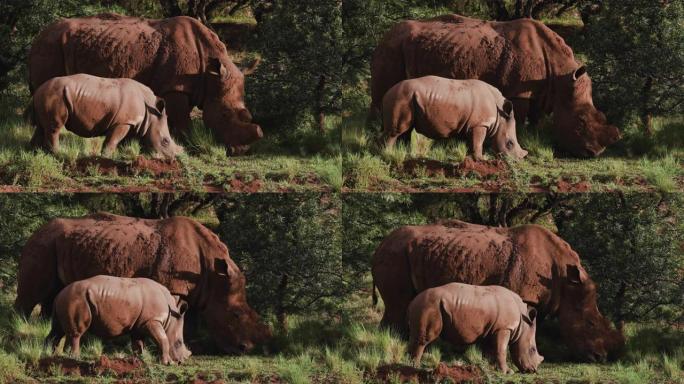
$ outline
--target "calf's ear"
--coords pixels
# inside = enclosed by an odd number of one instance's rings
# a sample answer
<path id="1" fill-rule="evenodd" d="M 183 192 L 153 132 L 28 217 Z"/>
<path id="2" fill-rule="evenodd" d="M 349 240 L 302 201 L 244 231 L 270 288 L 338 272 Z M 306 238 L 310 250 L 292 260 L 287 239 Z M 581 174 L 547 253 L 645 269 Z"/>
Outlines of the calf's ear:
<path id="1" fill-rule="evenodd" d="M 163 113 L 165 109 L 165 100 L 162 98 L 157 98 L 156 103 L 156 109 L 161 113 Z"/>
<path id="2" fill-rule="evenodd" d="M 159 111 L 156 106 L 151 106 L 147 103 L 145 104 L 148 111 L 150 113 L 158 117 L 160 117 L 162 116 L 162 112 Z"/>
<path id="3" fill-rule="evenodd" d="M 182 314 L 175 310 L 169 305 L 169 311 L 171 315 L 172 316 L 176 318 L 180 318 Z"/>
<path id="4" fill-rule="evenodd" d="M 503 108 L 502 110 L 505 118 L 508 119 L 512 116 L 513 112 L 513 103 L 509 100 L 505 100 L 502 107 Z"/>

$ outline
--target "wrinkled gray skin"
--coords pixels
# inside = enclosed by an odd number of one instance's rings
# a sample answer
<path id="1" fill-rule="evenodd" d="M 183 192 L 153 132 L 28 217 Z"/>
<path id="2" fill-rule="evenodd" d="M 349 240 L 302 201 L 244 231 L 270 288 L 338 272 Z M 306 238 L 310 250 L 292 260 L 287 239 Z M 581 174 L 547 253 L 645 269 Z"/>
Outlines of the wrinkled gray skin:
<path id="1" fill-rule="evenodd" d="M 501 286 L 477 286 L 458 283 L 452 283 L 425 290 L 413 299 L 408 308 L 408 314 L 410 334 L 409 352 L 417 365 L 420 361 L 425 347 L 441 335 L 446 340 L 457 345 L 469 345 L 481 340 L 495 345 L 495 358 L 498 369 L 505 373 L 512 373 L 506 363 L 507 349 L 510 344 L 513 362 L 521 372 L 528 373 L 535 372 L 544 358 L 537 352 L 535 336 L 536 332 L 536 310 L 528 307 L 517 294 Z"/>
<path id="2" fill-rule="evenodd" d="M 85 74 L 52 78 L 41 85 L 33 94 L 33 118 L 36 128 L 31 143 L 34 147 L 41 147 L 53 153 L 59 149 L 59 131 L 63 127 L 82 137 L 106 136 L 101 153 L 106 156 L 111 156 L 120 141 L 127 137 L 137 137 L 158 156 L 172 159 L 182 152 L 182 148 L 175 143 L 169 132 L 164 100 L 155 96 L 148 87 L 131 79 L 114 79 L 102 78 Z"/>
<path id="3" fill-rule="evenodd" d="M 100 275 L 94 277 L 72 283 L 63 289 L 55 299 L 53 310 L 52 328 L 45 342 L 50 343 L 56 348 L 64 335 L 68 336 L 66 344 L 70 346 L 71 355 L 78 357 L 80 353 L 80 339 L 85 332 L 89 331 L 100 337 L 112 338 L 130 332 L 134 351 L 142 352 L 143 338 L 149 335 L 155 340 L 161 352 L 160 360 L 164 364 L 181 363 L 191 355 L 183 340 L 184 315 L 188 304 L 171 295 L 167 288 L 148 278 L 124 278 Z"/>
<path id="4" fill-rule="evenodd" d="M 512 103 L 503 96 L 497 89 L 482 81 L 476 80 L 456 80 L 433 76 L 426 76 L 418 78 L 405 80 L 396 84 L 384 95 L 382 105 L 383 127 L 384 131 L 382 140 L 386 146 L 392 147 L 399 137 L 408 135 L 413 127 L 418 132 L 432 139 L 447 139 L 455 136 L 470 137 L 470 145 L 473 156 L 476 160 L 483 160 L 483 146 L 486 138 L 491 138 L 494 151 L 519 159 L 524 158 L 528 153 L 519 146 L 516 134 L 516 125 Z"/>

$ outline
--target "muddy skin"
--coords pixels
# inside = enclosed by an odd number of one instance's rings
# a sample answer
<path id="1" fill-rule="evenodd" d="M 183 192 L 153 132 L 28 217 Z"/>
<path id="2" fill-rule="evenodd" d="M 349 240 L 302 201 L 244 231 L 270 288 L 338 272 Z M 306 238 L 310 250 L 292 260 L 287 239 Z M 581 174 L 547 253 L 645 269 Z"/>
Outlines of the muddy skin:
<path id="1" fill-rule="evenodd" d="M 402 80 L 432 75 L 456 79 L 479 79 L 499 89 L 504 96 L 513 102 L 518 127 L 522 127 L 527 117 L 554 114 L 553 132 L 557 147 L 577 157 L 596 157 L 609 145 L 620 139 L 620 132 L 615 126 L 608 124 L 604 115 L 593 106 L 591 81 L 584 66 L 577 62 L 571 49 L 561 37 L 538 21 L 523 19 L 504 22 L 492 22 L 473 19 L 453 14 L 449 14 L 426 20 L 410 20 L 399 22 L 387 32 L 373 53 L 371 64 L 371 115 L 381 111 L 383 97 L 390 88 Z"/>
<path id="2" fill-rule="evenodd" d="M 471 151 L 475 160 L 483 160 L 483 146 L 486 138 L 492 138 L 494 151 L 520 160 L 527 155 L 527 151 L 523 150 L 518 143 L 516 135 L 516 126 L 512 103 L 504 98 L 497 89 L 479 80 L 455 80 L 432 76 L 426 76 L 420 78 L 405 80 L 396 84 L 384 95 L 382 111 L 384 132 L 381 142 L 391 148 L 399 137 L 409 134 L 412 129 L 432 139 L 445 139 L 453 137 L 469 137 Z"/>
<path id="3" fill-rule="evenodd" d="M 53 78 L 44 83 L 34 92 L 32 102 L 32 119 L 36 127 L 31 143 L 35 147 L 43 148 L 52 153 L 57 152 L 59 147 L 59 134 L 62 127 L 82 137 L 106 137 L 102 149 L 103 156 L 111 156 L 120 142 L 127 137 L 135 137 L 141 140 L 144 146 L 150 149 L 158 156 L 173 159 L 184 150 L 174 142 L 169 132 L 164 100 L 155 96 L 147 86 L 130 79 L 114 79 L 102 78 L 84 74 Z"/>
<path id="4" fill-rule="evenodd" d="M 189 304 L 189 316 L 199 314 L 204 318 L 216 343 L 227 353 L 248 353 L 253 346 L 266 342 L 271 336 L 270 330 L 248 304 L 245 289 L 245 277 L 230 257 L 227 248 L 213 232 L 194 220 L 182 216 L 159 220 L 148 220 L 102 213 L 98 213 L 80 218 L 54 219 L 37 230 L 25 244 L 19 262 L 17 297 L 14 308 L 27 317 L 38 303 L 45 318 L 51 314 L 53 300 L 61 288 L 73 282 L 98 275 L 108 275 L 120 277 L 145 277 L 156 281 Z"/>
<path id="5" fill-rule="evenodd" d="M 222 142 L 231 153 L 244 153 L 251 144 L 263 136 L 259 126 L 251 123 L 251 116 L 244 103 L 244 75 L 232 61 L 225 46 L 214 32 L 195 19 L 188 17 L 178 17 L 155 20 L 108 13 L 90 17 L 63 19 L 47 26 L 33 41 L 29 55 L 29 83 L 32 94 L 43 83 L 54 77 L 83 73 L 110 78 L 132 78 L 146 85 L 166 101 L 170 131 L 176 137 L 183 137 L 191 130 L 190 113 L 195 105 L 203 110 L 204 122 Z"/>
<path id="6" fill-rule="evenodd" d="M 578 255 L 558 236 L 540 226 L 526 225 L 509 228 L 488 227 L 452 220 L 430 225 L 401 227 L 388 234 L 375 251 L 372 260 L 372 277 L 385 305 L 382 325 L 406 334 L 407 326 L 406 311 L 412 299 L 419 293 L 427 289 L 454 282 L 476 285 L 500 285 L 518 294 L 524 302 L 538 310 L 539 318 L 558 317 L 562 337 L 579 359 L 592 360 L 618 357 L 624 346 L 624 336 L 602 316 L 597 307 L 596 286 L 582 266 Z"/>
<path id="7" fill-rule="evenodd" d="M 494 358 L 498 369 L 504 373 L 513 373 L 507 364 L 507 351 L 510 344 L 514 363 L 522 373 L 534 373 L 544 358 L 537 353 L 535 336 L 536 332 L 536 310 L 528 307 L 516 293 L 499 286 L 478 286 L 456 283 L 452 283 L 428 289 L 417 295 L 411 302 L 408 309 L 408 321 L 410 332 L 409 351 L 416 365 L 420 364 L 421 357 L 426 346 L 441 336 L 452 344 L 463 346 L 473 344 L 480 340 L 488 340 L 494 344 L 496 352 Z"/>
<path id="8" fill-rule="evenodd" d="M 70 346 L 70 354 L 78 359 L 80 352 L 80 338 L 88 331 L 100 337 L 111 338 L 131 333 L 134 350 L 138 347 L 140 353 L 143 338 L 147 335 L 154 339 L 161 352 L 160 358 L 161 364 L 183 363 L 191 354 L 183 342 L 184 315 L 188 304 L 173 297 L 165 287 L 155 281 L 144 278 L 120 278 L 101 275 L 73 283 L 64 288 L 55 299 L 53 310 L 52 328 L 45 341 L 56 349 L 63 336 L 67 337 L 66 344 Z"/>

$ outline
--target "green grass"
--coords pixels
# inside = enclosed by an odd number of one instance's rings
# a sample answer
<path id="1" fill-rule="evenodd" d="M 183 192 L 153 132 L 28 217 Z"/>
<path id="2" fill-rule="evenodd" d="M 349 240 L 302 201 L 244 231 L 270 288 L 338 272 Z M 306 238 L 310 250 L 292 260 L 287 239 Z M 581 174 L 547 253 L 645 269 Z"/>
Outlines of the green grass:
<path id="1" fill-rule="evenodd" d="M 60 150 L 54 155 L 31 149 L 28 144 L 35 128 L 23 120 L 21 114 L 27 101 L 22 91 L 13 90 L 0 93 L 0 186 L 16 191 L 137 191 L 141 190 L 162 191 L 171 189 L 193 191 L 319 191 L 340 190 L 342 186 L 341 159 L 339 145 L 340 119 L 330 118 L 327 133 L 322 135 L 318 132 L 302 135 L 299 148 L 268 135 L 261 141 L 255 144 L 248 155 L 235 157 L 228 157 L 224 147 L 215 140 L 213 133 L 198 119 L 193 120 L 190 134 L 178 141 L 185 149 L 185 153 L 179 157 L 174 169 L 158 174 L 148 168 L 136 166 L 138 157 L 152 158 L 149 154 L 144 153 L 138 140 L 131 140 L 120 145 L 110 159 L 99 158 L 103 138 L 81 138 L 63 129 L 60 136 Z M 114 161 L 117 165 L 117 173 L 103 172 L 97 163 Z M 84 158 L 93 159 L 83 166 Z"/>
<path id="2" fill-rule="evenodd" d="M 405 341 L 388 331 L 377 329 L 381 309 L 372 307 L 365 293 L 351 297 L 345 308 L 344 316 L 332 318 L 313 315 L 291 317 L 286 331 L 277 330 L 273 341 L 269 347 L 270 353 L 258 352 L 248 356 L 216 356 L 196 354 L 181 366 L 163 366 L 158 363 L 156 349 L 150 341 L 143 357 L 144 367 L 134 374 L 137 379 L 152 383 L 161 383 L 169 381 L 188 382 L 199 377 L 206 381 L 221 380 L 228 382 L 266 383 L 279 380 L 288 383 L 310 383 L 331 382 L 349 384 L 376 383 L 376 370 L 381 366 L 393 364 L 412 366 Z M 477 347 L 471 346 L 461 353 L 444 341 L 439 341 L 428 347 L 419 368 L 432 370 L 440 363 L 451 365 L 473 365 L 482 370 L 484 383 L 519 383 L 542 382 L 567 383 L 684 383 L 682 372 L 684 365 L 684 332 L 664 325 L 652 324 L 627 324 L 626 333 L 628 338 L 627 353 L 621 361 L 609 364 L 586 364 L 556 361 L 545 361 L 537 374 L 527 375 L 518 374 L 506 375 L 499 374 Z M 63 374 L 57 365 L 43 369 L 37 369 L 40 360 L 53 354 L 42 343 L 50 327 L 48 322 L 33 318 L 26 320 L 14 314 L 10 308 L 11 295 L 5 295 L 0 298 L 2 334 L 0 340 L 0 382 L 34 379 L 44 382 L 71 382 L 75 380 L 109 383 L 123 378 L 111 373 L 95 377 L 81 378 Z M 81 362 L 96 362 L 102 353 L 111 358 L 124 358 L 133 354 L 126 340 L 103 341 L 87 335 L 82 344 Z M 552 357 L 560 355 L 547 349 L 557 347 L 555 340 L 543 340 L 539 344 L 548 350 L 540 352 Z"/>
<path id="3" fill-rule="evenodd" d="M 468 153 L 468 146 L 464 140 L 455 139 L 435 142 L 413 131 L 409 145 L 398 142 L 393 148 L 377 147 L 376 140 L 380 130 L 377 124 L 370 128 L 366 126 L 366 111 L 362 108 L 349 115 L 342 124 L 344 191 L 386 190 L 391 191 L 493 191 L 590 191 L 596 192 L 617 190 L 628 191 L 674 191 L 684 188 L 684 136 L 684 122 L 678 118 L 655 119 L 655 134 L 647 139 L 641 133 L 630 131 L 625 134 L 625 139 L 610 148 L 601 157 L 589 159 L 578 159 L 559 156 L 554 149 L 549 132 L 550 120 L 543 120 L 538 128 L 525 127 L 518 130 L 518 138 L 522 147 L 529 151 L 529 155 L 521 161 L 506 159 L 503 170 L 494 175 L 484 175 L 472 172 L 454 176 L 444 177 L 440 171 L 431 172 L 416 166 L 409 173 L 404 165 L 410 159 L 433 160 L 444 169 L 452 168 L 462 162 Z M 496 157 L 486 145 L 485 157 L 493 161 Z"/>

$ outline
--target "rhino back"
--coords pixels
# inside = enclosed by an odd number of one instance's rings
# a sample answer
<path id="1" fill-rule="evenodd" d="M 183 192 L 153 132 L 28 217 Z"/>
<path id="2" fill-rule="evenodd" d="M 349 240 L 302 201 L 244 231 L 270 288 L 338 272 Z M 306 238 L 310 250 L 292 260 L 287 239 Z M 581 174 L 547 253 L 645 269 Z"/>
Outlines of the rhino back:
<path id="1" fill-rule="evenodd" d="M 77 73 L 87 73 L 101 77 L 132 78 L 151 87 L 154 92 L 161 95 L 169 91 L 197 93 L 202 85 L 200 75 L 204 70 L 210 57 L 216 57 L 229 69 L 239 72 L 228 56 L 226 49 L 215 34 L 195 20 L 187 17 L 178 17 L 160 20 L 130 17 L 113 14 L 103 14 L 95 16 L 62 20 L 50 25 L 34 40 L 29 57 L 30 80 L 33 90 L 51 77 Z"/>
<path id="2" fill-rule="evenodd" d="M 415 32 L 405 41 L 406 72 L 413 77 L 435 74 L 458 79 L 479 79 L 501 89 L 506 97 L 529 97 L 544 99 L 551 97 L 547 92 L 556 76 L 565 75 L 573 71 L 577 66 L 572 51 L 558 35 L 540 22 L 529 20 L 517 20 L 506 22 L 491 22 L 472 19 L 456 15 L 446 15 L 433 19 L 416 22 Z"/>
<path id="3" fill-rule="evenodd" d="M 70 224 L 57 241 L 56 247 L 58 263 L 58 273 L 61 281 L 66 284 L 78 280 L 101 274 L 123 277 L 143 276 L 148 277 L 159 277 L 155 272 L 158 254 L 162 245 L 162 240 L 153 220 L 144 220 L 108 214 L 96 214 L 81 218 L 63 219 Z"/>
<path id="4" fill-rule="evenodd" d="M 408 250 L 408 257 L 410 265 L 413 284 L 417 291 L 453 282 L 481 285 L 501 284 L 509 277 L 505 274 L 510 269 L 511 254 L 513 250 L 513 245 L 506 233 L 481 226 L 469 226 L 462 228 L 451 228 L 439 225 L 417 226 L 416 236 L 410 241 L 411 246 Z"/>

